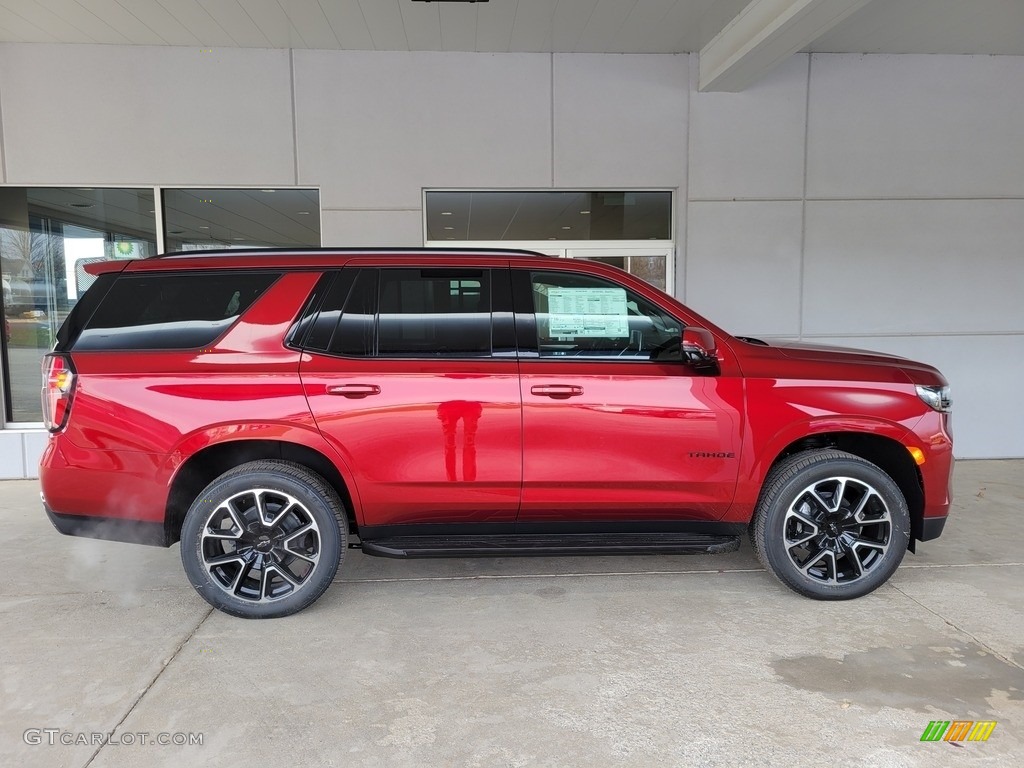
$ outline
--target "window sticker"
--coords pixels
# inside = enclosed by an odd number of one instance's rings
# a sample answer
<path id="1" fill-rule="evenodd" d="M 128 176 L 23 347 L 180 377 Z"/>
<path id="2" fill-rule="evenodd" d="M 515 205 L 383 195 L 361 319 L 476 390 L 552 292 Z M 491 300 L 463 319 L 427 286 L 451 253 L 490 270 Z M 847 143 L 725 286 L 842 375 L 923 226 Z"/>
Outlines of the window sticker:
<path id="1" fill-rule="evenodd" d="M 560 288 L 550 287 L 548 291 L 548 299 L 551 336 L 578 337 L 628 338 L 629 332 L 625 288 Z"/>

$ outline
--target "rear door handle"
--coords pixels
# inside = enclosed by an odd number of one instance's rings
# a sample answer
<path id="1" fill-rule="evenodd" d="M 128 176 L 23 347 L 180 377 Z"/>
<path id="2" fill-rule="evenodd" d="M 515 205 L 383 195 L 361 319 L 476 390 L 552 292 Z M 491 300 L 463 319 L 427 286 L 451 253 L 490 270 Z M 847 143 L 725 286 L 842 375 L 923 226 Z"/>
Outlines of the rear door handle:
<path id="1" fill-rule="evenodd" d="M 341 385 L 328 386 L 326 392 L 330 395 L 339 395 L 353 399 L 360 399 L 368 396 L 380 394 L 381 389 L 378 385 L 364 384 L 345 384 Z"/>
<path id="2" fill-rule="evenodd" d="M 539 385 L 531 387 L 530 394 L 549 397 L 555 399 L 566 399 L 570 397 L 582 395 L 583 391 L 582 386 L 574 385 Z"/>

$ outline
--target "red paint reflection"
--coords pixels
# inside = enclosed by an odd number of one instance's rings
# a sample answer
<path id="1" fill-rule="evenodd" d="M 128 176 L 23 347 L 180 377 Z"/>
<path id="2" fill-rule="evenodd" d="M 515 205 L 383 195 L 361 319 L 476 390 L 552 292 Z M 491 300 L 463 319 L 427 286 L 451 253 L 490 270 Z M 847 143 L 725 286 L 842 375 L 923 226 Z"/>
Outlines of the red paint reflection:
<path id="1" fill-rule="evenodd" d="M 457 481 L 457 457 L 456 434 L 459 420 L 463 420 L 463 441 L 462 452 L 464 481 L 474 481 L 476 477 L 476 435 L 478 422 L 482 414 L 482 406 L 481 402 L 456 400 L 440 403 L 437 409 L 437 417 L 441 421 L 444 438 L 444 450 L 446 474 L 449 481 Z"/>

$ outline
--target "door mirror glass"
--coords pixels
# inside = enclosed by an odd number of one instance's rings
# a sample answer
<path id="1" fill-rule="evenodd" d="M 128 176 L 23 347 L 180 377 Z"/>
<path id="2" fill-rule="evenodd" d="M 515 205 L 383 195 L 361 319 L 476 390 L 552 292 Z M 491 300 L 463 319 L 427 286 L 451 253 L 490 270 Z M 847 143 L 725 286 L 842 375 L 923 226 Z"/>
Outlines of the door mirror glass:
<path id="1" fill-rule="evenodd" d="M 707 329 L 696 327 L 684 327 L 682 334 L 682 350 L 685 361 L 697 368 L 705 368 L 717 365 L 717 351 L 714 336 Z"/>

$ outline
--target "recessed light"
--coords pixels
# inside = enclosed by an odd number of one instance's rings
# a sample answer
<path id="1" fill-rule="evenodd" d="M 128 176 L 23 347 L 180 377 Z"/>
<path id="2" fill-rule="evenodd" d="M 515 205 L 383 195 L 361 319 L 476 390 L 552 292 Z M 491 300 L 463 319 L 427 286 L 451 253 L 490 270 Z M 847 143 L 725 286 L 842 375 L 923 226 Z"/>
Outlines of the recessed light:
<path id="1" fill-rule="evenodd" d="M 558 238 L 554 237 L 549 237 L 548 240 L 555 240 Z"/>
<path id="2" fill-rule="evenodd" d="M 571 226 L 561 226 L 562 230 L 571 230 Z"/>
<path id="3" fill-rule="evenodd" d="M 210 227 L 206 225 L 201 225 L 197 228 L 202 229 L 210 229 Z"/>
<path id="4" fill-rule="evenodd" d="M 454 214 L 450 211 L 442 211 L 441 214 L 443 216 L 450 216 Z"/>
<path id="5" fill-rule="evenodd" d="M 589 210 L 582 210 L 578 212 L 582 215 L 587 215 L 591 213 L 591 211 Z"/>
<path id="6" fill-rule="evenodd" d="M 446 226 L 445 225 L 444 230 L 454 230 L 454 227 L 450 226 Z"/>
<path id="7" fill-rule="evenodd" d="M 455 238 L 451 236 L 450 236 L 445 239 L 449 240 L 455 240 Z"/>
<path id="8" fill-rule="evenodd" d="M 261 192 L 268 193 L 272 193 L 276 191 L 277 190 L 271 189 L 261 189 Z"/>
<path id="9" fill-rule="evenodd" d="M 79 191 L 94 191 L 94 188 L 86 188 L 82 187 L 84 188 L 78 188 Z"/>
<path id="10" fill-rule="evenodd" d="M 246 239 L 242 237 L 234 237 L 233 240 L 238 241 L 243 241 Z"/>
<path id="11" fill-rule="evenodd" d="M 149 210 L 149 213 L 155 213 L 155 210 Z"/>
<path id="12" fill-rule="evenodd" d="M 310 215 L 310 212 L 308 211 L 299 211 L 298 210 L 297 215 Z"/>
<path id="13" fill-rule="evenodd" d="M 80 209 L 88 209 L 94 207 L 94 204 L 90 203 L 68 203 L 69 207 Z"/>

